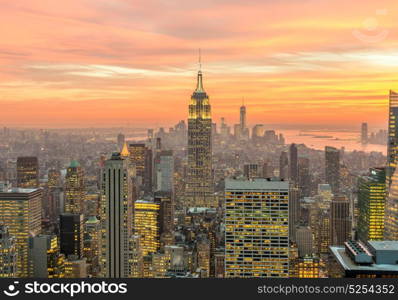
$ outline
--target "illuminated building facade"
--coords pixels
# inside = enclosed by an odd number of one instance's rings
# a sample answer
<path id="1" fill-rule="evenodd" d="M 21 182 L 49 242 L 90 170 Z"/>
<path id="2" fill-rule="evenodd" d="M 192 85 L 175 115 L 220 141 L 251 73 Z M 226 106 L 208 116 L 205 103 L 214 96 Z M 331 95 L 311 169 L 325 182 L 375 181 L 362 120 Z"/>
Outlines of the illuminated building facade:
<path id="1" fill-rule="evenodd" d="M 60 249 L 58 243 L 58 239 L 56 235 L 47 235 L 41 234 L 31 238 L 30 243 L 30 252 L 29 256 L 31 261 L 32 267 L 31 277 L 40 278 L 64 278 L 64 256 L 60 253 Z"/>
<path id="2" fill-rule="evenodd" d="M 65 179 L 65 212 L 75 214 L 82 214 L 84 211 L 85 191 L 84 176 L 84 170 L 76 160 L 74 160 L 67 169 L 67 173 Z"/>
<path id="3" fill-rule="evenodd" d="M 211 135 L 212 129 L 211 108 L 208 96 L 203 88 L 202 77 L 202 72 L 199 71 L 197 77 L 197 86 L 191 97 L 189 105 L 188 128 L 188 170 L 185 194 L 186 207 L 211 207 L 215 206 L 214 199 L 214 187 L 212 167 L 212 154 Z"/>
<path id="4" fill-rule="evenodd" d="M 38 157 L 17 157 L 17 186 L 21 188 L 39 188 L 39 172 Z"/>
<path id="5" fill-rule="evenodd" d="M 211 257 L 210 252 L 210 244 L 209 240 L 205 239 L 200 239 L 197 243 L 197 265 L 200 269 L 202 273 L 202 277 L 206 278 L 210 276 L 210 261 Z"/>
<path id="6" fill-rule="evenodd" d="M 128 145 L 130 161 L 135 168 L 137 177 L 142 181 L 139 183 L 143 188 L 145 192 L 150 193 L 152 190 L 152 150 L 148 148 L 145 144 L 136 144 L 132 143 Z"/>
<path id="7" fill-rule="evenodd" d="M 225 193 L 225 273 L 226 277 L 289 277 L 289 210 L 288 206 L 289 200 L 289 182 L 283 181 L 275 181 L 264 179 L 255 179 L 251 181 L 245 180 L 226 180 Z"/>
<path id="8" fill-rule="evenodd" d="M 129 265 L 130 269 L 129 273 L 131 278 L 139 278 L 143 277 L 143 258 L 140 246 L 140 239 L 138 235 L 133 235 L 130 237 L 129 248 Z"/>
<path id="9" fill-rule="evenodd" d="M 140 240 L 140 244 L 141 252 L 144 257 L 151 253 L 155 253 L 159 250 L 160 246 L 160 203 L 158 202 L 143 200 L 137 200 L 134 204 L 134 226 L 135 234 L 139 236 Z"/>
<path id="10" fill-rule="evenodd" d="M 103 189 L 102 194 L 104 202 L 101 209 L 101 219 L 103 222 L 103 242 L 101 264 L 104 277 L 111 278 L 125 278 L 130 277 L 129 254 L 130 244 L 130 237 L 132 233 L 132 220 L 133 204 L 132 195 L 133 191 L 132 182 L 132 171 L 129 165 L 129 161 L 121 157 L 120 153 L 114 153 L 110 159 L 106 161 L 102 176 L 102 183 Z"/>
<path id="11" fill-rule="evenodd" d="M 294 260 L 293 265 L 294 263 L 293 274 L 289 277 L 302 278 L 319 278 L 320 276 L 320 259 L 316 257 L 310 256 L 306 256 L 304 257 L 298 258 Z"/>
<path id="12" fill-rule="evenodd" d="M 388 196 L 387 200 L 385 222 L 385 239 L 390 240 L 398 240 L 398 173 L 397 169 L 398 159 L 398 93 L 390 90 L 389 101 L 389 113 L 388 134 L 387 157 L 386 179 Z"/>
<path id="13" fill-rule="evenodd" d="M 84 278 L 88 277 L 86 260 L 85 258 L 81 259 L 77 258 L 77 257 L 72 255 L 72 256 L 65 260 L 65 278 Z"/>
<path id="14" fill-rule="evenodd" d="M 41 234 L 42 190 L 40 189 L 29 189 L 15 188 L 9 189 L 0 189 L 0 222 L 8 227 L 9 234 L 15 238 L 17 251 L 17 277 L 28 277 L 30 274 L 29 251 L 29 238 Z"/>
<path id="15" fill-rule="evenodd" d="M 83 257 L 87 258 L 87 263 L 89 266 L 91 275 L 96 275 L 99 271 L 99 261 L 100 253 L 102 242 L 101 225 L 100 220 L 97 219 L 96 216 L 90 216 L 84 224 L 84 232 L 83 253 Z"/>
<path id="16" fill-rule="evenodd" d="M 358 239 L 363 241 L 374 240 L 383 240 L 384 236 L 385 209 L 386 195 L 386 175 L 385 168 L 371 168 L 369 176 L 363 176 L 359 178 L 359 189 L 358 198 L 359 216 L 357 228 Z"/>
<path id="17" fill-rule="evenodd" d="M 4 225 L 0 225 L 0 278 L 13 278 L 17 276 L 17 254 L 16 241 L 14 237 L 10 236 L 8 229 L 8 227 Z"/>

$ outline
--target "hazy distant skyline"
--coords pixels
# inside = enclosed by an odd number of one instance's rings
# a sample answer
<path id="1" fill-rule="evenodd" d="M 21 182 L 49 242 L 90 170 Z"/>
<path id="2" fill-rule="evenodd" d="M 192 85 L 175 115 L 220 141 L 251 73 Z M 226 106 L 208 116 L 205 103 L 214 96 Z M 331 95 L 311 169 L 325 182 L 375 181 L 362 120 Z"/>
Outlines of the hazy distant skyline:
<path id="1" fill-rule="evenodd" d="M 0 126 L 23 127 L 105 127 L 109 126 L 168 127 L 187 117 L 188 101 L 195 86 L 198 48 L 202 49 L 204 85 L 212 104 L 213 119 L 218 122 L 223 115 L 230 124 L 238 121 L 238 111 L 244 96 L 250 126 L 257 123 L 321 127 L 357 128 L 361 122 L 368 122 L 371 127 L 386 128 L 388 112 L 388 89 L 398 89 L 397 76 L 398 25 L 396 21 L 398 6 L 397 0 L 372 1 L 314 0 L 256 1 L 231 0 L 174 1 L 158 0 L 135 1 L 73 0 L 65 2 L 47 0 L 13 1 L 0 0 L 0 31 L 2 38 L 0 45 Z"/>

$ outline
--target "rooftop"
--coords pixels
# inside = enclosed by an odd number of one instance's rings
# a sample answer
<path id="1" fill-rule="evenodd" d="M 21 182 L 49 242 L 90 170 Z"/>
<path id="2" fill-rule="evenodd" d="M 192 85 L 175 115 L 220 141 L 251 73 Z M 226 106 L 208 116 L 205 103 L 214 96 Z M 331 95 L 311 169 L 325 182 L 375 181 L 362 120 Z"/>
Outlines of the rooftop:
<path id="1" fill-rule="evenodd" d="M 367 265 L 361 265 L 357 264 L 350 258 L 346 252 L 344 247 L 340 246 L 331 246 L 330 249 L 332 253 L 341 266 L 346 270 L 353 271 L 394 271 L 398 272 L 398 265 L 386 264 L 375 264 L 375 263 Z"/>
<path id="2" fill-rule="evenodd" d="M 225 184 L 225 189 L 238 190 L 259 190 L 278 189 L 276 190 L 283 189 L 289 189 L 289 181 L 282 181 L 276 178 L 256 178 L 251 180 L 233 179 L 226 179 Z"/>
<path id="3" fill-rule="evenodd" d="M 376 251 L 381 250 L 398 251 L 398 241 L 368 241 L 368 244 L 376 250 Z"/>

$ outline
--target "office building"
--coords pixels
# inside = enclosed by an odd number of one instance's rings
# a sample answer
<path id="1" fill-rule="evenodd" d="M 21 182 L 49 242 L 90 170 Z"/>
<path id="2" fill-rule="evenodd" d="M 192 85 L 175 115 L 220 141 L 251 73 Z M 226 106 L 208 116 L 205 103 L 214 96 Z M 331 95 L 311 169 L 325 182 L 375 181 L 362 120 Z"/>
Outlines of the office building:
<path id="1" fill-rule="evenodd" d="M 60 215 L 60 250 L 62 254 L 64 254 L 67 259 L 71 255 L 81 258 L 83 254 L 84 228 L 84 219 L 82 214 L 76 214 L 64 213 Z"/>
<path id="2" fill-rule="evenodd" d="M 344 196 L 335 196 L 332 201 L 330 210 L 331 214 L 330 220 L 331 224 L 331 237 L 332 245 L 343 245 L 345 241 L 349 240 L 351 236 L 351 226 L 350 203 L 348 199 Z"/>
<path id="3" fill-rule="evenodd" d="M 87 266 L 86 259 L 84 258 L 79 258 L 76 256 L 72 255 L 67 259 L 65 261 L 65 278 L 86 278 L 88 277 L 87 270 Z"/>
<path id="4" fill-rule="evenodd" d="M 20 188 L 39 188 L 39 172 L 38 157 L 17 157 L 17 186 Z"/>
<path id="5" fill-rule="evenodd" d="M 140 244 L 141 252 L 144 257 L 152 253 L 156 253 L 160 248 L 160 203 L 155 201 L 147 200 L 137 200 L 134 204 L 134 233 L 139 236 L 140 240 L 139 242 Z"/>
<path id="6" fill-rule="evenodd" d="M 130 157 L 130 161 L 135 168 L 137 178 L 139 179 L 139 184 L 146 193 L 152 193 L 152 150 L 144 144 L 130 143 L 128 146 Z"/>
<path id="7" fill-rule="evenodd" d="M 330 184 L 332 191 L 333 194 L 336 195 L 339 193 L 340 187 L 340 152 L 336 148 L 328 146 L 326 146 L 325 149 L 325 180 L 327 184 Z"/>
<path id="8" fill-rule="evenodd" d="M 255 179 L 251 181 L 227 179 L 225 185 L 225 277 L 289 277 L 289 219 L 289 182 L 263 179 Z"/>
<path id="9" fill-rule="evenodd" d="M 298 184 L 298 151 L 297 147 L 294 143 L 290 145 L 289 152 L 289 180 L 294 184 Z"/>
<path id="10" fill-rule="evenodd" d="M 102 239 L 103 243 L 101 261 L 103 276 L 109 278 L 125 278 L 130 277 L 129 253 L 130 245 L 129 245 L 132 232 L 133 193 L 132 170 L 129 166 L 129 161 L 125 159 L 118 153 L 114 153 L 105 163 L 102 175 L 102 200 L 101 219 L 103 222 L 103 235 Z"/>
<path id="11" fill-rule="evenodd" d="M 279 163 L 279 177 L 282 179 L 288 179 L 289 166 L 289 162 L 288 155 L 286 151 L 282 151 L 280 156 Z"/>
<path id="12" fill-rule="evenodd" d="M 73 160 L 67 169 L 65 180 L 65 213 L 78 214 L 84 214 L 85 193 L 84 170 L 76 160 Z"/>
<path id="13" fill-rule="evenodd" d="M 311 183 L 310 170 L 310 160 L 306 157 L 299 157 L 298 160 L 298 184 L 300 192 L 300 198 L 307 197 L 311 196 L 310 195 L 310 187 Z"/>
<path id="14" fill-rule="evenodd" d="M 359 212 L 357 229 L 358 239 L 364 241 L 383 240 L 384 236 L 384 229 L 386 201 L 386 177 L 385 168 L 372 168 L 367 176 L 360 177 L 358 183 L 358 204 Z"/>
<path id="15" fill-rule="evenodd" d="M 295 259 L 292 264 L 293 264 L 292 273 L 290 277 L 299 278 L 320 278 L 320 259 L 311 255 L 308 256 L 302 257 L 300 257 Z"/>
<path id="16" fill-rule="evenodd" d="M 245 178 L 250 180 L 251 179 L 262 177 L 260 175 L 259 165 L 257 164 L 245 164 L 244 167 L 244 176 Z"/>
<path id="17" fill-rule="evenodd" d="M 56 235 L 49 235 L 41 234 L 30 238 L 30 252 L 29 256 L 32 266 L 32 271 L 30 275 L 31 277 L 40 278 L 62 278 L 64 275 L 64 258 L 60 251 L 58 243 L 58 239 Z"/>
<path id="18" fill-rule="evenodd" d="M 386 182 L 387 184 L 387 202 L 385 214 L 385 239 L 390 240 L 398 240 L 398 171 L 395 170 L 397 169 L 398 157 L 398 93 L 390 90 L 389 99 L 389 110 L 388 133 L 387 156 Z"/>
<path id="19" fill-rule="evenodd" d="M 29 277 L 31 270 L 29 260 L 29 239 L 41 233 L 42 189 L 36 189 L 10 188 L 3 186 L 0 190 L 0 222 L 8 227 L 9 234 L 15 238 L 17 251 L 17 277 Z"/>
<path id="20" fill-rule="evenodd" d="M 174 173 L 174 161 L 173 152 L 169 150 L 170 151 L 161 151 L 156 155 L 155 162 L 155 191 L 171 192 L 173 191 Z"/>
<path id="21" fill-rule="evenodd" d="M 303 257 L 314 254 L 313 245 L 313 234 L 311 228 L 308 226 L 299 226 L 296 230 L 296 238 L 295 240 L 298 248 L 298 252 L 300 257 Z"/>
<path id="22" fill-rule="evenodd" d="M 365 145 L 368 143 L 368 124 L 366 123 L 362 123 L 361 128 L 361 143 Z"/>
<path id="23" fill-rule="evenodd" d="M 16 239 L 12 236 L 10 234 L 7 226 L 0 224 L 0 278 L 13 278 L 17 276 L 17 246 Z"/>

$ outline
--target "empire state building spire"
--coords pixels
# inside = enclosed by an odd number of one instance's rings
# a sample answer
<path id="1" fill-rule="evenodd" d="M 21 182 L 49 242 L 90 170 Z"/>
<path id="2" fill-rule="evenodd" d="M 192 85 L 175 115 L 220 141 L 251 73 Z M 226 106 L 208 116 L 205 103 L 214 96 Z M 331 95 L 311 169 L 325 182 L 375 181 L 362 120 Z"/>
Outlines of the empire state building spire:
<path id="1" fill-rule="evenodd" d="M 196 93 L 205 93 L 204 89 L 203 88 L 203 78 L 201 68 L 202 68 L 201 57 L 201 50 L 199 47 L 199 61 L 198 59 L 199 66 L 199 70 L 197 76 L 197 86 L 195 92 Z"/>

